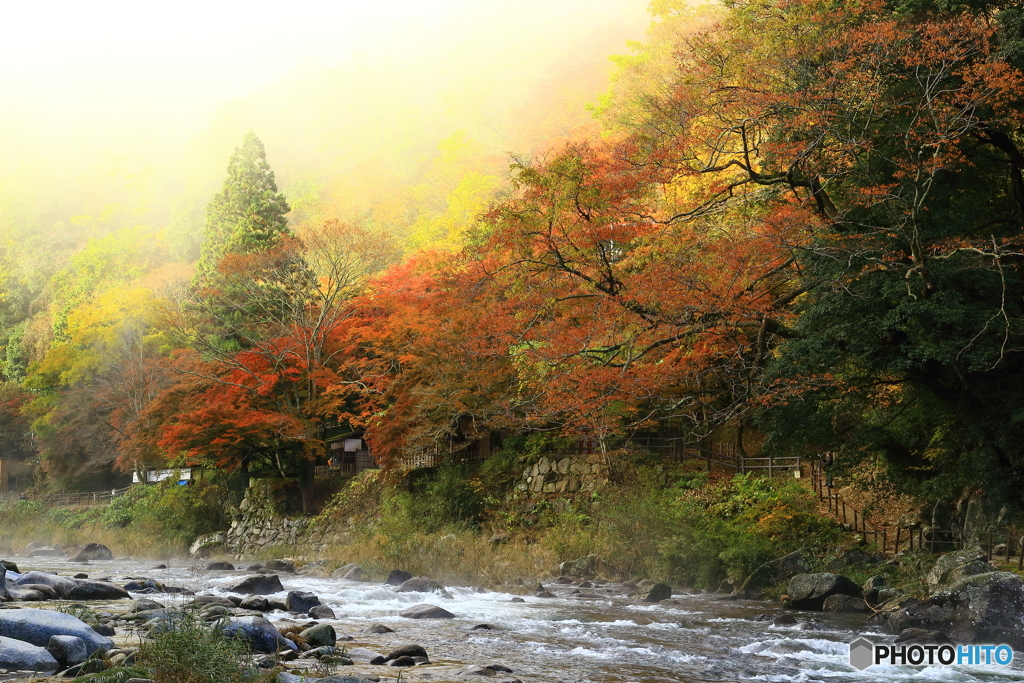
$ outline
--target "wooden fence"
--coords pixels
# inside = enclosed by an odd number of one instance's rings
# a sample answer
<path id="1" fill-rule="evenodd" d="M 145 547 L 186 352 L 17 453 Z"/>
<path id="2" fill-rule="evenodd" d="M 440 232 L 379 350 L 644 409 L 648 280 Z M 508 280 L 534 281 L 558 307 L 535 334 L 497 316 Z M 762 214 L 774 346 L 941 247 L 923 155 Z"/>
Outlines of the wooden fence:
<path id="1" fill-rule="evenodd" d="M 820 501 L 827 503 L 830 514 L 849 527 L 851 531 L 863 534 L 866 539 L 870 539 L 883 555 L 896 555 L 902 548 L 909 552 L 926 550 L 931 553 L 962 549 L 969 546 L 961 529 L 940 529 L 921 525 L 911 528 L 881 526 L 877 528 L 868 522 L 864 511 L 849 504 L 828 485 L 828 479 L 823 462 L 816 460 L 810 462 L 811 484 Z M 986 553 L 986 559 L 990 560 L 998 556 L 993 552 L 997 541 L 1005 540 L 1004 556 L 1006 563 L 1010 563 L 1015 543 L 1018 550 L 1017 559 L 1018 569 L 1024 569 L 1024 536 L 1018 536 L 1016 529 L 1006 527 L 999 529 L 988 529 L 982 542 L 974 544 Z"/>
<path id="2" fill-rule="evenodd" d="M 0 504 L 9 504 L 24 500 L 38 502 L 49 507 L 70 507 L 108 505 L 115 498 L 129 491 L 131 487 L 94 492 L 59 493 L 40 495 L 14 492 L 0 493 Z"/>

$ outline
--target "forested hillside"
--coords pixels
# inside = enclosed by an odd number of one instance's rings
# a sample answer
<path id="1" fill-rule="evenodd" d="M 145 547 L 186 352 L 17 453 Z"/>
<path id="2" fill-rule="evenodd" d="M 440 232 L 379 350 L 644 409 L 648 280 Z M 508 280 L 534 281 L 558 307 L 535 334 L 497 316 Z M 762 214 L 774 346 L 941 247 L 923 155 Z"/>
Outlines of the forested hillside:
<path id="1" fill-rule="evenodd" d="M 46 192 L 3 195 L 0 254 L 0 455 L 34 464 L 36 487 L 52 489 L 110 487 L 134 469 L 181 464 L 307 478 L 332 429 L 361 434 L 385 468 L 414 452 L 455 449 L 491 434 L 541 434 L 594 441 L 607 458 L 632 433 L 667 433 L 695 443 L 714 433 L 761 434 L 765 452 L 812 457 L 831 450 L 838 465 L 917 495 L 956 496 L 974 490 L 1019 507 L 1024 486 L 1024 284 L 1019 267 L 1024 256 L 1024 10 L 1015 2 L 752 0 L 697 7 L 681 0 L 654 0 L 646 39 L 624 46 L 625 29 L 599 31 L 558 51 L 546 78 L 513 82 L 514 102 L 484 102 L 470 113 L 425 94 L 379 96 L 398 105 L 382 113 L 371 83 L 386 67 L 303 81 L 311 124 L 325 139 L 264 137 L 256 119 L 210 172 L 173 179 L 179 189 L 158 211 L 124 187 L 125 201 L 68 207 Z M 342 110 L 364 129 L 347 139 L 315 118 Z M 330 80 L 362 83 L 356 102 Z M 424 119 L 414 134 L 405 119 Z"/>

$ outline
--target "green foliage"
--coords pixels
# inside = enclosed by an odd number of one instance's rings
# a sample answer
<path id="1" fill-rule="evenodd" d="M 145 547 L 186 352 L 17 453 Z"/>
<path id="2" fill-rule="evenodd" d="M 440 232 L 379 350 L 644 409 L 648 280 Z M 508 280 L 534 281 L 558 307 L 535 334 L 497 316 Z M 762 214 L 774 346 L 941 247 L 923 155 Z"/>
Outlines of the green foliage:
<path id="1" fill-rule="evenodd" d="M 145 529 L 164 542 L 180 546 L 188 544 L 198 536 L 223 528 L 226 522 L 223 506 L 225 492 L 220 485 L 197 482 L 189 486 L 180 486 L 174 481 L 166 480 L 155 485 L 132 487 L 129 491 L 113 500 L 103 513 L 102 522 L 109 528 L 122 528 L 130 526 L 136 531 Z"/>
<path id="2" fill-rule="evenodd" d="M 409 495 L 398 495 L 394 500 L 395 505 L 405 507 L 410 518 L 421 520 L 421 528 L 431 532 L 452 526 L 472 525 L 479 521 L 484 509 L 481 481 L 470 477 L 471 471 L 467 466 L 453 463 L 444 463 L 425 476 L 411 481 Z"/>
<path id="3" fill-rule="evenodd" d="M 232 253 L 250 253 L 274 246 L 280 237 L 290 234 L 285 216 L 290 210 L 284 195 L 278 192 L 274 174 L 267 161 L 264 145 L 251 131 L 245 135 L 242 145 L 232 154 L 222 190 L 208 206 L 206 228 L 198 266 L 200 276 L 210 278 L 224 255 Z"/>

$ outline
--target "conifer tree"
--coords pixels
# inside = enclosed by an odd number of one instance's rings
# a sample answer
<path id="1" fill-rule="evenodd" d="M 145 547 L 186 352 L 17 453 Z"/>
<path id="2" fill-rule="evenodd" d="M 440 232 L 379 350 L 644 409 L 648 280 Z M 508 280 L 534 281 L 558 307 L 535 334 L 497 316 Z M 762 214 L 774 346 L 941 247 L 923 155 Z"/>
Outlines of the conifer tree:
<path id="1" fill-rule="evenodd" d="M 216 272 L 218 264 L 226 254 L 259 252 L 276 245 L 281 237 L 291 235 L 285 216 L 291 209 L 283 194 L 278 191 L 274 175 L 267 161 L 264 144 L 250 131 L 231 157 L 222 191 L 214 197 L 207 209 L 206 231 L 198 265 L 198 278 L 206 281 Z"/>

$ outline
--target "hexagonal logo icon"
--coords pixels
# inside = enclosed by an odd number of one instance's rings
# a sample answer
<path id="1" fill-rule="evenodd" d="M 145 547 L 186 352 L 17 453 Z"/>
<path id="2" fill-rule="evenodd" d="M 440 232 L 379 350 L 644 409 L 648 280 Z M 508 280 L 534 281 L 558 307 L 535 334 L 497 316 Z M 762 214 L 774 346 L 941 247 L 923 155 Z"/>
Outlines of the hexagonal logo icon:
<path id="1" fill-rule="evenodd" d="M 850 665 L 859 670 L 863 670 L 874 664 L 874 644 L 870 641 L 864 638 L 859 638 L 850 644 L 849 649 L 849 661 Z"/>

